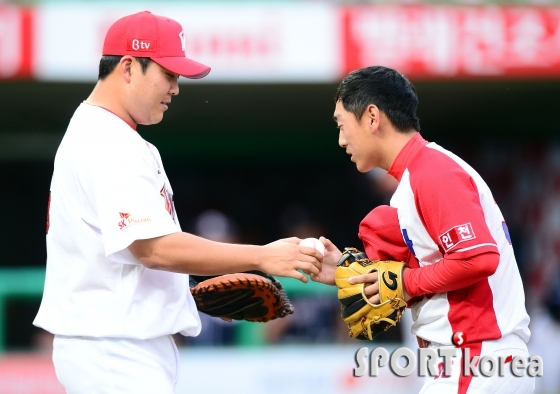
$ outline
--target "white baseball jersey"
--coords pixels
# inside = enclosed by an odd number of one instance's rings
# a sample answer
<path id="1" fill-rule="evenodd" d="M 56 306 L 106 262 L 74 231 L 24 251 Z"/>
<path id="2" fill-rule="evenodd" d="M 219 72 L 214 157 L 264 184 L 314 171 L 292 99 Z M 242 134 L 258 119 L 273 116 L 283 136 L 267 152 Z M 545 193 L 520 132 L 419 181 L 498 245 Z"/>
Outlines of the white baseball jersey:
<path id="1" fill-rule="evenodd" d="M 407 144 L 399 154 L 389 171 L 400 183 L 389 204 L 398 209 L 398 220 L 405 241 L 418 261 L 418 267 L 425 267 L 443 259 L 466 259 L 485 252 L 499 253 L 499 264 L 494 274 L 470 286 L 443 293 L 425 295 L 412 306 L 413 325 L 411 333 L 432 342 L 450 345 L 453 332 L 463 332 L 470 343 L 501 338 L 511 333 L 519 335 L 526 343 L 530 339 L 529 318 L 525 308 L 524 290 L 505 221 L 487 185 L 475 170 L 455 155 L 434 143 L 428 143 L 418 133 Z"/>
<path id="2" fill-rule="evenodd" d="M 174 211 L 173 193 L 162 164 L 159 152 L 122 119 L 103 108 L 82 103 L 74 114 L 56 155 L 50 194 L 47 227 L 47 264 L 45 286 L 42 302 L 34 324 L 54 334 L 73 336 L 112 337 L 143 339 L 154 338 L 179 332 L 185 335 L 196 336 L 200 331 L 200 319 L 189 289 L 188 275 L 149 269 L 142 265 L 127 249 L 134 240 L 154 238 L 182 231 Z"/>

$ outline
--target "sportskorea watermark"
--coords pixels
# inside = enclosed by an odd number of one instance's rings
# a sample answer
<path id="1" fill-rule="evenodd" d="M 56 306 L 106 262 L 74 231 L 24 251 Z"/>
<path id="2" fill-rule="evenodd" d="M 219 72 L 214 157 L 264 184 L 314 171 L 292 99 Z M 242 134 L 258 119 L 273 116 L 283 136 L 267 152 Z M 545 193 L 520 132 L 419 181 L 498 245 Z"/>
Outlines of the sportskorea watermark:
<path id="1" fill-rule="evenodd" d="M 370 351 L 366 346 L 357 350 L 355 357 L 357 367 L 353 371 L 356 377 L 365 376 L 369 371 L 369 376 L 378 376 L 380 368 L 388 366 L 393 374 L 400 377 L 410 376 L 416 370 L 419 377 L 451 377 L 452 363 L 460 361 L 462 365 L 461 371 L 464 376 L 479 376 L 490 377 L 496 375 L 503 377 L 509 369 L 513 376 L 520 377 L 527 375 L 532 377 L 543 376 L 543 359 L 539 356 L 522 357 L 509 355 L 496 357 L 490 355 L 470 357 L 470 348 L 461 349 L 449 346 L 450 347 L 428 348 L 419 348 L 416 353 L 408 348 L 402 346 L 391 353 L 383 347 L 377 347 Z M 400 359 L 406 360 L 406 366 L 402 366 Z"/>

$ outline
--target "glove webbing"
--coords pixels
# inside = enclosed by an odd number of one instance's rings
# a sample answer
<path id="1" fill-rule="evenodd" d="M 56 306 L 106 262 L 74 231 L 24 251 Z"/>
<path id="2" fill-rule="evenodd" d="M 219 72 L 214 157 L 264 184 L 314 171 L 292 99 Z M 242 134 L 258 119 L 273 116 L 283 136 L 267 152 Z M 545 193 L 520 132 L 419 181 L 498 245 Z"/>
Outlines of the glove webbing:
<path id="1" fill-rule="evenodd" d="M 383 329 L 383 331 L 386 331 L 393 326 L 395 326 L 401 320 L 403 313 L 399 310 L 395 308 L 396 315 L 394 320 L 390 318 L 392 315 L 388 317 L 382 318 L 381 315 L 374 316 L 372 320 L 375 324 L 379 324 L 381 322 L 385 322 L 387 323 Z M 373 338 L 372 329 L 372 325 L 365 326 L 367 325 L 363 324 L 366 322 L 367 318 L 364 316 L 359 320 L 363 330 L 362 335 L 365 333 L 367 335 L 368 339 L 372 340 Z M 390 299 L 393 303 L 395 300 L 398 306 L 398 300 L 394 299 Z M 350 331 L 349 336 L 353 337 L 352 331 Z M 348 324 L 348 327 L 351 328 L 351 324 Z"/>

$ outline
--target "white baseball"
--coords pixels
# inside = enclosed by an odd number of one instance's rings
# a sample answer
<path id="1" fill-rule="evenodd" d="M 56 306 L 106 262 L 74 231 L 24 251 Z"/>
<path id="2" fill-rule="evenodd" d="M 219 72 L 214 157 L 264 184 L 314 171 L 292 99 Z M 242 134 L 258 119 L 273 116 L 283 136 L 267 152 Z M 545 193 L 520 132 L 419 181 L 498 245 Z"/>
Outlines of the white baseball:
<path id="1" fill-rule="evenodd" d="M 301 246 L 312 247 L 319 251 L 323 256 L 325 252 L 325 247 L 321 241 L 315 238 L 307 238 L 302 240 L 299 244 Z"/>

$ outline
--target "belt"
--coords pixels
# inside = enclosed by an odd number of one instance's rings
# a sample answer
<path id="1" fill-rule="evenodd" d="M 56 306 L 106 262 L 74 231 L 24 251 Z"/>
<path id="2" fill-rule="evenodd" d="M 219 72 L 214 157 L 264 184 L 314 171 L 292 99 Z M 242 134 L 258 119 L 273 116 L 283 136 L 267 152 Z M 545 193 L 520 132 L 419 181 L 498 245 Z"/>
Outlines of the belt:
<path id="1" fill-rule="evenodd" d="M 420 348 L 426 348 L 430 346 L 431 344 L 431 342 L 426 340 L 422 338 L 417 336 L 417 341 Z"/>

